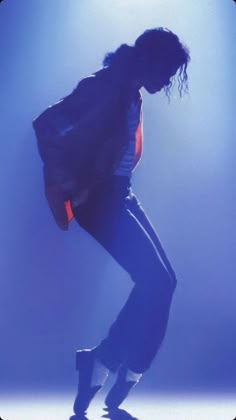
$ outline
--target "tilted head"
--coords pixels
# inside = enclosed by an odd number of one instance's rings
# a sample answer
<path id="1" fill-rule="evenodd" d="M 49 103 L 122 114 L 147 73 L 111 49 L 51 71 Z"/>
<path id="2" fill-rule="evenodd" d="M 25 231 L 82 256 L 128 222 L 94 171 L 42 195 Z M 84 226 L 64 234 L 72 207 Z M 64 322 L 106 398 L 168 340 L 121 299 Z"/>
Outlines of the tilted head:
<path id="1" fill-rule="evenodd" d="M 126 70 L 127 75 L 135 80 L 139 87 L 143 86 L 149 93 L 155 93 L 159 91 L 163 88 L 167 96 L 169 97 L 176 74 L 178 82 L 178 88 L 180 95 L 188 90 L 188 86 L 187 67 L 190 60 L 190 56 L 188 48 L 181 43 L 177 35 L 168 29 L 160 27 L 147 30 L 137 38 L 133 46 L 129 46 L 123 43 L 115 52 L 107 54 L 103 62 L 103 66 L 113 66 L 117 68 L 122 68 Z"/>
<path id="2" fill-rule="evenodd" d="M 168 96 L 173 83 L 173 77 L 177 74 L 179 84 L 178 88 L 181 96 L 183 89 L 187 91 L 187 74 L 186 70 L 190 57 L 188 49 L 181 43 L 177 35 L 165 28 L 160 28 L 148 29 L 140 36 L 137 39 L 134 46 L 138 57 L 139 67 L 139 76 L 142 80 L 144 88 L 150 93 L 155 93 L 163 88 Z"/>

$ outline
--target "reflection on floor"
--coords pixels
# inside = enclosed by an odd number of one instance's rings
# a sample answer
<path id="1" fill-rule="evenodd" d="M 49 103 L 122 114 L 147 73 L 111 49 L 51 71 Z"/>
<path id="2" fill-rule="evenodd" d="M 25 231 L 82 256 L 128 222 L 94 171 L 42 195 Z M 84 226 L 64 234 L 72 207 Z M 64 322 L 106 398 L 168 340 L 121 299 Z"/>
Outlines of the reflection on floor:
<path id="1" fill-rule="evenodd" d="M 225 396 L 191 397 L 185 395 L 160 397 L 160 395 L 144 396 L 136 393 L 136 396 L 130 396 L 128 400 L 123 404 L 118 412 L 109 414 L 103 409 L 104 405 L 102 395 L 97 395 L 87 413 L 86 419 L 91 420 L 105 419 L 116 420 L 127 420 L 131 419 L 146 420 L 234 420 L 236 415 L 236 397 Z M 42 395 L 26 395 L 19 397 L 8 397 L 0 398 L 0 420 L 68 420 L 72 413 L 73 399 L 73 395 L 47 395 L 43 397 Z"/>

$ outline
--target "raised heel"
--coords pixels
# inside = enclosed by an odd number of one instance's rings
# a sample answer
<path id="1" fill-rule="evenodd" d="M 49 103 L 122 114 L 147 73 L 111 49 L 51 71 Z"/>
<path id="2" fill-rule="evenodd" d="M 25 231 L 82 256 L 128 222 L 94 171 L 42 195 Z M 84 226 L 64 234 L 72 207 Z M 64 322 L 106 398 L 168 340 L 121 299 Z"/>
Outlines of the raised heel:
<path id="1" fill-rule="evenodd" d="M 87 409 L 91 401 L 95 395 L 102 387 L 102 385 L 98 385 L 92 386 L 92 381 L 94 362 L 94 353 L 93 349 L 85 349 L 81 350 L 76 350 L 76 370 L 78 370 L 79 375 L 78 392 L 73 406 L 74 412 L 77 416 L 75 419 L 83 419 L 85 420 L 83 416 Z"/>

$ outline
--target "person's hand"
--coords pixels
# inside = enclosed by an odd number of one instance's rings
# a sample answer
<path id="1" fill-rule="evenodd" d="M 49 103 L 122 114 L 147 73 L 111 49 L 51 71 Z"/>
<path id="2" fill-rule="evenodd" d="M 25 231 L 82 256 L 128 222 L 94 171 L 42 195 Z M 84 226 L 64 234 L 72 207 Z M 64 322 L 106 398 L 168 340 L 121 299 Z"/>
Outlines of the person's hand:
<path id="1" fill-rule="evenodd" d="M 71 199 L 71 202 L 72 208 L 75 207 L 77 207 L 87 201 L 89 194 L 89 188 L 88 190 L 87 188 L 82 190 L 78 193 L 73 195 Z"/>
<path id="2" fill-rule="evenodd" d="M 56 185 L 50 185 L 45 188 L 45 194 L 50 208 L 53 214 L 55 220 L 58 226 L 63 230 L 68 230 L 68 222 L 67 215 L 64 202 L 65 202 L 65 198 L 64 193 L 60 185 L 54 184 Z"/>
<path id="3" fill-rule="evenodd" d="M 54 184 L 46 186 L 45 191 L 46 197 L 50 208 L 53 214 L 55 220 L 58 226 L 63 230 L 68 230 L 69 221 L 67 212 L 66 207 L 66 201 L 70 201 L 72 207 L 76 207 L 84 203 L 87 199 L 89 194 L 89 188 L 79 189 L 77 181 L 73 179 L 62 184 Z"/>
<path id="4" fill-rule="evenodd" d="M 73 207 L 77 207 L 85 202 L 88 198 L 89 192 L 89 188 L 85 188 L 81 189 L 81 187 L 80 187 L 75 179 L 66 182 L 62 184 L 62 189 L 66 198 L 70 200 L 72 208 Z"/>

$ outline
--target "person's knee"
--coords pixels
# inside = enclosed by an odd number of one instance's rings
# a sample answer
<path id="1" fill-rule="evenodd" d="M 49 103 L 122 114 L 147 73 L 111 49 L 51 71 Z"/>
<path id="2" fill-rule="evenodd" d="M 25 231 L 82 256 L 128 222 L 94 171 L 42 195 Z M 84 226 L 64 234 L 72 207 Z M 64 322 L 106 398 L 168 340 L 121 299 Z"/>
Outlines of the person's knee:
<path id="1" fill-rule="evenodd" d="M 176 286 L 176 284 L 174 280 L 169 273 L 165 268 L 157 273 L 156 282 L 155 281 L 157 292 L 161 290 L 166 294 L 167 294 L 173 293 Z"/>
<path id="2" fill-rule="evenodd" d="M 169 273 L 170 279 L 170 285 L 172 292 L 173 294 L 177 286 L 177 279 L 174 273 L 172 274 Z"/>
<path id="3" fill-rule="evenodd" d="M 146 274 L 145 275 L 142 279 L 140 283 L 140 285 L 143 289 L 143 293 L 149 295 L 153 296 L 160 295 L 160 293 L 168 293 L 174 289 L 176 285 L 174 281 L 172 279 L 169 273 L 164 266 L 163 266 L 158 263 L 158 264 L 151 266 L 146 270 Z"/>
<path id="4" fill-rule="evenodd" d="M 153 255 L 153 258 L 145 258 L 137 263 L 132 273 L 130 273 L 132 278 L 136 285 L 138 285 L 144 295 L 151 295 L 155 296 L 163 292 L 166 293 L 173 293 L 176 287 L 177 282 L 175 276 L 172 276 L 160 259 Z"/>
<path id="5" fill-rule="evenodd" d="M 157 270 L 156 274 L 155 279 L 152 280 L 153 285 L 152 283 L 153 294 L 156 290 L 157 295 L 160 291 L 165 295 L 168 296 L 172 296 L 177 286 L 177 279 L 174 273 L 170 273 L 168 269 L 162 265 L 161 269 Z"/>

